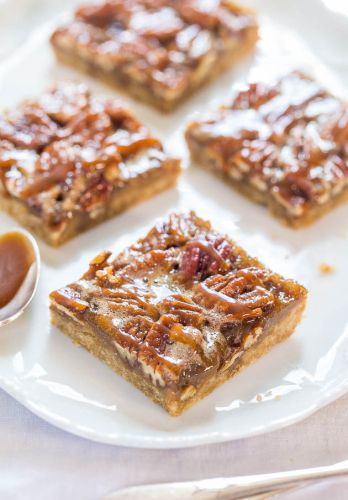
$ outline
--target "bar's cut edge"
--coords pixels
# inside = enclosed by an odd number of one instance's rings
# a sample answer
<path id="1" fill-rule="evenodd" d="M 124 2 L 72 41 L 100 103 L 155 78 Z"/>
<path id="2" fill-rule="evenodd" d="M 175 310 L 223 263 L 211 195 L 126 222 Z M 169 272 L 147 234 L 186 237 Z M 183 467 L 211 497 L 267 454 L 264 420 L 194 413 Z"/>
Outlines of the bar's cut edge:
<path id="1" fill-rule="evenodd" d="M 243 59 L 252 53 L 259 38 L 257 25 L 248 28 L 247 33 L 243 41 L 227 51 L 221 57 L 214 65 L 208 76 L 198 81 L 198 83 L 189 87 L 175 99 L 168 100 L 153 93 L 151 88 L 130 79 L 125 80 L 125 76 L 121 74 L 118 68 L 111 70 L 106 70 L 89 58 L 84 58 L 74 50 L 63 49 L 55 39 L 55 32 L 51 38 L 51 44 L 59 62 L 72 67 L 86 74 L 98 79 L 124 93 L 147 104 L 155 107 L 163 112 L 171 112 L 184 101 L 196 92 L 218 77 L 222 73 L 236 65 Z M 252 11 L 248 9 L 247 13 L 252 14 Z"/>
<path id="2" fill-rule="evenodd" d="M 151 198 L 155 195 L 176 185 L 176 182 L 181 170 L 179 161 L 174 159 L 169 158 L 162 161 L 160 167 L 151 169 L 140 175 L 129 180 L 125 186 L 114 191 L 105 205 L 104 210 L 100 211 L 96 217 L 92 218 L 83 212 L 76 212 L 72 218 L 67 221 L 67 225 L 63 232 L 56 232 L 51 230 L 43 221 L 41 217 L 34 214 L 26 204 L 26 203 L 0 191 L 0 209 L 6 212 L 15 219 L 22 225 L 39 237 L 52 246 L 59 246 L 72 238 L 113 217 L 131 207 L 141 202 Z"/>
<path id="3" fill-rule="evenodd" d="M 198 148 L 194 148 L 186 132 L 186 138 L 189 149 L 192 162 L 199 167 L 203 168 L 226 182 L 233 187 L 236 191 L 255 203 L 265 206 L 269 211 L 273 215 L 281 222 L 285 225 L 294 229 L 299 229 L 309 226 L 319 219 L 328 214 L 335 208 L 347 202 L 348 202 L 348 186 L 325 203 L 321 205 L 317 204 L 308 207 L 303 215 L 297 216 L 290 214 L 283 205 L 277 202 L 275 198 L 267 191 L 263 192 L 243 180 L 238 180 L 233 178 L 227 173 L 216 167 L 214 161 L 209 157 L 208 150 L 201 143 Z"/>
<path id="4" fill-rule="evenodd" d="M 177 416 L 208 395 L 226 381 L 267 353 L 272 347 L 288 338 L 293 332 L 300 321 L 306 304 L 306 289 L 299 284 L 301 291 L 299 297 L 269 317 L 263 330 L 256 342 L 244 351 L 242 355 L 226 369 L 204 380 L 191 397 L 186 397 L 185 389 L 178 391 L 169 391 L 165 388 L 162 389 L 153 383 L 143 374 L 139 373 L 126 363 L 119 354 L 111 338 L 106 335 L 101 335 L 86 322 L 82 321 L 59 305 L 51 298 L 51 322 L 74 341 L 73 342 L 83 347 L 100 359 L 116 372 L 139 389 L 154 402 L 161 405 L 170 415 Z"/>

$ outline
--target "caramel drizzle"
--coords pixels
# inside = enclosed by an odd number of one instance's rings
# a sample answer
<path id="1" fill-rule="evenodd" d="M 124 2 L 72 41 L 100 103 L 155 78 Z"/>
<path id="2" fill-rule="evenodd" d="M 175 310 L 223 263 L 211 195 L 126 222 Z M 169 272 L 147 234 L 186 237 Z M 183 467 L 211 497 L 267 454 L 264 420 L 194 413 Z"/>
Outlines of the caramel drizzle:
<path id="1" fill-rule="evenodd" d="M 158 312 L 155 306 L 147 301 L 142 299 L 139 295 L 139 290 L 135 291 L 128 289 L 110 290 L 112 289 L 101 288 L 100 295 L 107 300 L 109 307 L 118 309 L 117 308 L 123 305 L 134 309 L 135 307 L 136 314 L 144 315 L 148 315 L 156 319 L 158 316 Z"/>
<path id="2" fill-rule="evenodd" d="M 246 315 L 253 314 L 253 309 L 234 298 L 226 295 L 218 291 L 208 287 L 205 283 L 198 283 L 197 287 L 199 291 L 204 297 L 213 302 L 218 302 L 226 306 L 229 312 L 234 313 L 238 315 Z"/>
<path id="3" fill-rule="evenodd" d="M 160 326 L 164 328 L 167 331 L 170 341 L 175 342 L 179 342 L 188 345 L 194 349 L 197 349 L 199 343 L 195 337 L 191 334 L 185 331 L 183 325 L 180 323 L 176 322 L 175 316 L 169 314 L 165 314 L 167 315 L 162 315 L 159 321 Z"/>
<path id="4" fill-rule="evenodd" d="M 79 298 L 74 296 L 73 290 L 69 288 L 66 288 L 55 291 L 50 294 L 50 298 L 65 307 L 78 313 L 83 313 L 89 309 L 89 304 L 85 301 L 84 301 Z"/>
<path id="5" fill-rule="evenodd" d="M 28 198 L 36 195 L 41 192 L 46 191 L 58 184 L 62 183 L 67 177 L 68 173 L 72 171 L 74 168 L 72 164 L 65 165 L 59 164 L 51 169 L 51 171 L 46 173 L 41 173 L 23 187 L 19 192 L 20 197 L 24 198 Z"/>

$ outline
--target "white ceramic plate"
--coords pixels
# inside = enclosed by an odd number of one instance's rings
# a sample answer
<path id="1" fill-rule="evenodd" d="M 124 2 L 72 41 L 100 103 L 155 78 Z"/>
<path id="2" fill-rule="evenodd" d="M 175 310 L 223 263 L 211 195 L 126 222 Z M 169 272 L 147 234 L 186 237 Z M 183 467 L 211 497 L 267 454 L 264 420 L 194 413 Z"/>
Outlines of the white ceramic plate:
<path id="1" fill-rule="evenodd" d="M 20 319 L 0 332 L 0 386 L 35 413 L 60 428 L 97 441 L 132 446 L 161 448 L 182 447 L 241 438 L 281 427 L 303 418 L 346 391 L 348 387 L 348 276 L 347 260 L 348 242 L 348 206 L 341 207 L 307 230 L 295 231 L 282 227 L 260 207 L 247 201 L 215 178 L 191 165 L 181 178 L 178 189 L 167 192 L 88 232 L 56 251 L 40 243 L 43 263 L 38 292 L 31 306 Z M 212 220 L 213 224 L 229 234 L 273 269 L 306 285 L 309 290 L 309 304 L 304 318 L 293 337 L 220 388 L 181 417 L 173 418 L 87 352 L 78 348 L 56 329 L 50 326 L 48 310 L 48 292 L 80 276 L 90 259 L 102 249 L 121 249 L 147 230 L 157 218 L 171 210 L 194 208 L 199 214 Z M 229 97 L 235 84 L 245 81 L 249 69 L 265 78 L 296 66 L 314 74 L 329 86 L 341 93 L 340 81 L 348 80 L 343 62 L 348 41 L 348 19 L 329 10 L 318 0 L 259 0 L 256 7 L 267 17 L 261 18 L 262 36 L 256 57 L 204 90 L 173 115 L 165 116 L 130 101 L 132 108 L 166 143 L 169 149 L 187 159 L 182 133 L 183 125 L 194 111 L 210 108 Z M 46 28 L 0 69 L 0 107 L 6 107 L 25 97 L 37 94 L 56 78 L 85 78 L 56 64 L 47 42 L 50 27 Z M 318 270 L 322 262 L 336 266 L 333 274 L 324 276 Z M 14 225 L 13 220 L 0 214 L 1 232 Z M 112 92 L 102 86 L 88 80 L 95 92 Z M 318 55 L 335 70 L 331 73 L 319 62 Z M 314 15 L 316 19 L 316 31 L 306 25 Z M 344 8 L 344 2 L 330 2 L 336 8 Z"/>

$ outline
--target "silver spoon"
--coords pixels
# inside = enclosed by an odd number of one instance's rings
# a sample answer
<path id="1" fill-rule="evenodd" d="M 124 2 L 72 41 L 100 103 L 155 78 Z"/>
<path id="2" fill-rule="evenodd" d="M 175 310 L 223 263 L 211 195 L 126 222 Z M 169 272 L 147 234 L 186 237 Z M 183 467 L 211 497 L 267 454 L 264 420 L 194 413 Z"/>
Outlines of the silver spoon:
<path id="1" fill-rule="evenodd" d="M 226 500 L 270 498 L 277 494 L 283 493 L 292 489 L 305 486 L 312 481 L 341 476 L 348 474 L 348 460 L 329 466 L 267 474 L 223 478 L 215 478 L 196 481 L 167 483 L 133 487 L 114 492 L 105 496 L 103 500 Z"/>
<path id="2" fill-rule="evenodd" d="M 24 311 L 31 301 L 35 293 L 39 279 L 40 269 L 40 254 L 38 246 L 35 240 L 29 232 L 23 229 L 15 228 L 1 235 L 0 238 L 6 237 L 7 235 L 14 234 L 18 234 L 23 238 L 23 242 L 28 246 L 28 251 L 31 251 L 33 256 L 33 260 L 24 277 L 24 278 L 12 299 L 2 307 L 0 307 L 0 327 L 5 325 L 17 319 Z M 2 256 L 0 250 L 0 265 Z"/>

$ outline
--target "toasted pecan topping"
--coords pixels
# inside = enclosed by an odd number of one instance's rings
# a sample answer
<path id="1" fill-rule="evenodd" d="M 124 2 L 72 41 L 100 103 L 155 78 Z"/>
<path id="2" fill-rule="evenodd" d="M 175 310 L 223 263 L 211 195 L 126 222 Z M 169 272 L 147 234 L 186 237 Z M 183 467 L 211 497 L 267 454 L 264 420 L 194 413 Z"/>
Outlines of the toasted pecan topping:
<path id="1" fill-rule="evenodd" d="M 249 183 L 261 191 L 267 191 L 293 216 L 301 216 L 309 205 L 314 203 L 323 204 L 341 191 L 348 181 L 348 151 L 346 147 L 346 141 L 348 137 L 348 106 L 339 99 L 331 95 L 312 79 L 298 72 L 295 72 L 285 76 L 273 85 L 261 83 L 251 83 L 247 88 L 238 93 L 230 107 L 223 107 L 211 117 L 201 122 L 194 122 L 188 127 L 187 136 L 190 147 L 198 149 L 203 145 L 210 150 L 211 156 L 218 159 L 217 166 L 240 182 Z"/>
<path id="2" fill-rule="evenodd" d="M 90 57 L 99 58 L 101 64 L 123 71 L 137 81 L 148 81 L 150 85 L 164 92 L 179 92 L 188 88 L 192 71 L 206 58 L 213 57 L 228 47 L 234 39 L 238 41 L 243 38 L 250 27 L 255 28 L 255 21 L 252 16 L 227 1 L 221 0 L 109 0 L 97 5 L 82 6 L 76 11 L 74 20 L 56 31 L 52 37 L 53 44 L 65 48 L 67 44 L 78 49 L 82 48 Z"/>
<path id="3" fill-rule="evenodd" d="M 138 122 L 128 110 L 115 100 L 101 99 L 91 96 L 87 88 L 82 84 L 64 83 L 56 86 L 44 94 L 36 101 L 24 102 L 16 111 L 4 115 L 0 120 L 0 179 L 6 191 L 12 196 L 26 200 L 32 210 L 39 213 L 50 225 L 55 226 L 71 216 L 72 211 L 83 211 L 92 217 L 107 201 L 112 191 L 123 185 L 129 177 L 137 175 L 127 167 L 132 158 L 139 158 L 137 174 L 159 165 L 163 155 L 161 143 L 150 135 L 147 129 Z"/>
<path id="4" fill-rule="evenodd" d="M 241 349 L 247 335 L 249 343 L 262 327 L 268 316 L 296 298 L 291 284 L 266 270 L 256 261 L 251 259 L 229 239 L 213 231 L 208 223 L 200 219 L 192 212 L 188 214 L 173 214 L 150 230 L 147 235 L 120 255 L 112 260 L 110 252 L 103 252 L 93 259 L 89 269 L 79 281 L 53 294 L 52 298 L 62 306 L 86 317 L 121 347 L 123 354 L 136 367 L 137 363 L 151 372 L 154 379 L 160 378 L 163 383 L 180 382 L 183 386 L 193 373 L 198 376 L 217 366 L 223 365 L 232 349 Z M 180 275 L 183 261 L 190 271 L 184 280 Z M 187 264 L 194 249 L 193 264 Z M 196 249 L 201 257 L 196 259 Z"/>

